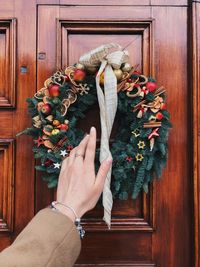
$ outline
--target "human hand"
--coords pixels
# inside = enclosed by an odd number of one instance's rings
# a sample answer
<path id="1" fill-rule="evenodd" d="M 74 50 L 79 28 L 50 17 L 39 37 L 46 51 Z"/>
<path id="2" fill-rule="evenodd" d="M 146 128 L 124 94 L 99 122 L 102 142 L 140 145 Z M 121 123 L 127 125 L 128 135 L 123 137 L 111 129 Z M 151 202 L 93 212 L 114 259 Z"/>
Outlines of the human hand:
<path id="1" fill-rule="evenodd" d="M 108 172 L 111 167 L 112 162 L 112 158 L 108 158 L 103 161 L 96 176 L 95 175 L 95 168 L 94 164 L 96 145 L 96 130 L 93 126 L 90 130 L 90 134 L 85 136 L 78 146 L 73 149 L 70 153 L 69 157 L 63 160 L 61 170 L 59 177 L 57 192 L 57 201 L 72 207 L 80 218 L 88 211 L 94 208 L 103 190 L 105 180 Z M 75 217 L 73 213 L 70 209 L 66 208 L 61 205 L 57 205 L 56 209 L 59 209 L 62 213 L 66 215 L 73 221 L 75 221 Z"/>

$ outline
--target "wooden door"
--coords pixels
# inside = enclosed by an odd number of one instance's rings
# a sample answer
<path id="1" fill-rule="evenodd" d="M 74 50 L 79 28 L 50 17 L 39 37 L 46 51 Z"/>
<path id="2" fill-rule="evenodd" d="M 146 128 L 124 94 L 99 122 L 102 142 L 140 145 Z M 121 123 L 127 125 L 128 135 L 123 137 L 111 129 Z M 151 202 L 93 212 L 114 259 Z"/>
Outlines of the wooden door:
<path id="1" fill-rule="evenodd" d="M 191 239 L 190 189 L 189 174 L 190 167 L 189 162 L 190 144 L 188 128 L 188 103 L 189 95 L 187 83 L 187 9 L 178 7 L 118 6 L 53 6 L 38 6 L 38 41 L 37 82 L 38 88 L 42 87 L 44 80 L 58 68 L 64 68 L 68 65 L 78 61 L 80 55 L 104 43 L 115 42 L 124 47 L 128 45 L 132 65 L 139 65 L 139 70 L 148 75 L 156 76 L 159 83 L 166 86 L 168 93 L 168 107 L 172 114 L 173 129 L 170 136 L 169 145 L 170 149 L 168 165 L 160 182 L 154 185 L 149 195 L 142 194 L 136 201 L 116 201 L 114 206 L 112 227 L 109 232 L 102 220 L 102 209 L 98 208 L 86 216 L 84 221 L 87 235 L 83 243 L 83 249 L 78 261 L 79 264 L 92 264 L 96 266 L 102 263 L 113 266 L 121 261 L 121 267 L 129 263 L 133 265 L 141 266 L 142 262 L 148 266 L 154 266 L 157 262 L 158 266 L 191 266 L 191 250 L 189 246 Z M 87 122 L 82 123 L 86 131 L 93 123 L 99 130 L 99 121 L 98 112 L 87 113 Z M 43 193 L 41 202 L 41 183 L 38 179 L 37 188 L 37 206 L 39 210 L 44 204 L 48 204 L 51 198 L 48 193 L 46 198 Z M 181 239 L 184 232 L 184 240 Z"/>
<path id="2" fill-rule="evenodd" d="M 196 10 L 196 2 L 191 6 L 184 0 L 171 1 L 147 0 L 104 1 L 96 0 L 77 1 L 73 0 L 44 0 L 34 1 L 17 0 L 14 10 L 8 9 L 9 3 L 5 8 L 6 12 L 2 13 L 3 18 L 16 17 L 16 19 L 6 20 L 10 30 L 16 32 L 16 20 L 18 24 L 18 38 L 17 71 L 12 67 L 13 77 L 17 74 L 17 87 L 0 83 L 1 88 L 8 88 L 1 91 L 0 100 L 1 109 L 0 118 L 3 123 L 4 129 L 1 133 L 0 148 L 0 163 L 4 168 L 0 175 L 0 189 L 4 196 L 0 198 L 0 235 L 0 248 L 7 246 L 15 235 L 22 229 L 35 212 L 48 205 L 54 198 L 55 191 L 47 189 L 38 174 L 34 176 L 30 137 L 20 137 L 15 141 L 14 134 L 30 124 L 30 120 L 26 112 L 25 98 L 32 95 L 36 88 L 41 88 L 45 79 L 49 77 L 55 70 L 76 62 L 83 53 L 104 43 L 115 42 L 124 47 L 128 45 L 127 49 L 130 54 L 131 63 L 137 66 L 144 74 L 155 76 L 159 84 L 166 86 L 168 98 L 167 102 L 168 108 L 172 115 L 173 128 L 170 133 L 169 144 L 169 160 L 161 179 L 152 186 L 149 195 L 141 194 L 137 200 L 115 201 L 113 212 L 112 229 L 108 230 L 102 219 L 102 207 L 98 207 L 84 216 L 84 223 L 86 231 L 86 236 L 82 243 L 82 252 L 75 266 L 120 266 L 149 267 L 153 266 L 164 267 L 189 267 L 194 266 L 194 253 L 196 267 L 198 267 L 198 237 L 194 240 L 193 226 L 195 222 L 195 231 L 198 235 L 198 189 L 192 184 L 193 152 L 192 147 L 197 145 L 197 140 L 193 142 L 191 129 L 192 121 L 191 116 L 192 106 L 191 102 L 192 90 L 196 91 L 189 66 L 198 72 L 197 62 L 198 58 L 192 58 L 191 43 L 196 54 L 195 35 L 192 44 L 190 36 L 190 30 L 195 30 L 198 26 L 196 20 L 191 20 L 191 9 Z M 79 122 L 86 131 L 94 124 L 97 128 L 99 137 L 100 133 L 98 107 L 87 114 L 87 119 Z M 0 51 L 5 51 L 6 37 L 0 29 Z M 13 51 L 7 50 L 15 67 L 15 38 L 11 40 Z M 193 210 L 193 192 L 195 196 L 195 205 L 196 213 L 194 222 Z M 15 88 L 17 100 L 15 103 L 11 93 Z M 0 66 L 0 74 L 4 75 L 3 62 Z M 194 115 L 198 107 L 195 97 L 194 104 Z M 15 126 L 11 127 L 7 121 L 8 117 Z M 198 155 L 196 151 L 195 158 L 197 163 Z M 198 182 L 198 169 L 195 178 Z M 6 28 L 2 19 L 2 27 Z M 15 187 L 13 183 L 15 173 Z M 25 10 L 27 16 L 23 16 Z M 194 132 L 198 132 L 197 126 Z"/>

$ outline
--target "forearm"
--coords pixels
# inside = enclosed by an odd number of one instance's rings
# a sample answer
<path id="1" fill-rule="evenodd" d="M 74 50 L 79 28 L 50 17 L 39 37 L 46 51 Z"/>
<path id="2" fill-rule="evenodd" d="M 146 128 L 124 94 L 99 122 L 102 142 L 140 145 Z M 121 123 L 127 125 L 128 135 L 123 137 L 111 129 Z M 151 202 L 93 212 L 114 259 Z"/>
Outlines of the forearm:
<path id="1" fill-rule="evenodd" d="M 24 266 L 29 267 L 34 266 L 41 267 L 45 266 L 52 267 L 62 267 L 72 266 L 78 256 L 80 252 L 81 245 L 80 238 L 77 231 L 75 226 L 71 220 L 66 216 L 60 213 L 54 211 L 48 208 L 46 208 L 38 213 L 16 239 L 12 245 L 8 248 L 3 251 L 0 255 L 0 266 L 8 267 L 22 267 Z"/>

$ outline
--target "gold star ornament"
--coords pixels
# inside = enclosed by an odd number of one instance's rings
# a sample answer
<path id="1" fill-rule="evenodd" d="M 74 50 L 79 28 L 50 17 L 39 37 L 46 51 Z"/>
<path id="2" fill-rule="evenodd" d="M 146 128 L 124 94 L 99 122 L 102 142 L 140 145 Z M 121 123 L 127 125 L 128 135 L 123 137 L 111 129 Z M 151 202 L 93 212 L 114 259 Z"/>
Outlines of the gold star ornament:
<path id="1" fill-rule="evenodd" d="M 136 130 L 132 131 L 132 134 L 136 137 L 140 136 L 140 130 L 138 129 L 134 129 Z"/>
<path id="2" fill-rule="evenodd" d="M 136 159 L 136 161 L 142 161 L 144 157 L 143 156 L 143 155 L 138 153 L 135 157 Z"/>
<path id="3" fill-rule="evenodd" d="M 145 147 L 145 142 L 143 141 L 139 141 L 138 144 L 137 144 L 139 149 L 144 149 Z"/>

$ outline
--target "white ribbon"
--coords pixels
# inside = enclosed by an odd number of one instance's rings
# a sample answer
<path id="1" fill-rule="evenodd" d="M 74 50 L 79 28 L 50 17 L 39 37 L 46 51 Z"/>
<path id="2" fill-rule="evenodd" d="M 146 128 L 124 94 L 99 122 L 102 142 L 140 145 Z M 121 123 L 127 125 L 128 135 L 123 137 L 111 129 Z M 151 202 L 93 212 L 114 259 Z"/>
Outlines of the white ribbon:
<path id="1" fill-rule="evenodd" d="M 112 43 L 108 43 L 110 44 L 103 45 L 91 51 L 80 57 L 79 62 L 86 67 L 100 66 L 100 67 L 96 76 L 96 81 L 97 95 L 100 109 L 101 131 L 100 160 L 100 163 L 109 156 L 113 157 L 112 156 L 109 147 L 109 140 L 114 121 L 115 116 L 117 109 L 117 80 L 112 68 L 119 69 L 121 65 L 129 60 L 129 56 L 127 51 L 123 51 L 120 45 Z M 110 188 L 111 176 L 111 168 L 107 175 L 105 183 L 103 192 L 104 220 L 107 224 L 110 230 L 111 220 L 111 213 L 113 204 L 113 200 L 112 195 Z M 104 93 L 100 85 L 100 76 L 104 70 Z"/>

